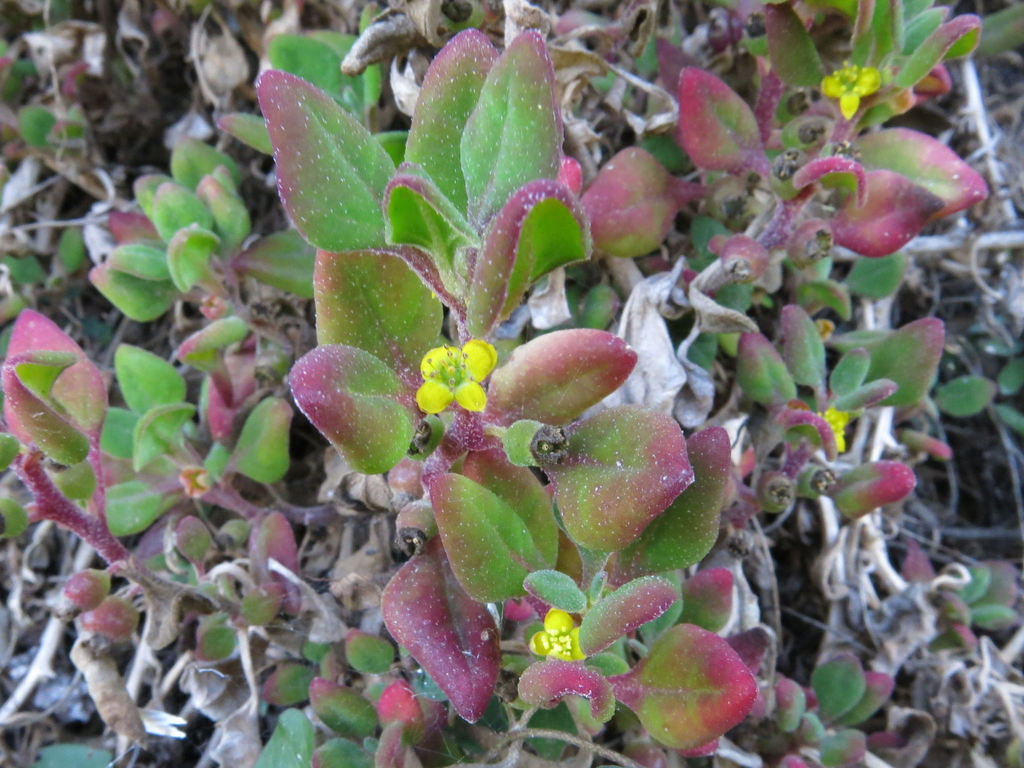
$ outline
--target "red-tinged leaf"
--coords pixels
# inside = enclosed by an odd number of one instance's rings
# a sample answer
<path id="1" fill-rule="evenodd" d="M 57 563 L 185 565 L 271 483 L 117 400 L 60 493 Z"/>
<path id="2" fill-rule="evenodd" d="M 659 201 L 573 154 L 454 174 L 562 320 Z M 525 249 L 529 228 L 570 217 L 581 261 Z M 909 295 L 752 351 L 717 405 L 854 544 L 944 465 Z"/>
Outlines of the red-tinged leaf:
<path id="1" fill-rule="evenodd" d="M 108 217 L 108 225 L 112 235 L 118 244 L 124 244 L 142 241 L 159 241 L 159 235 L 151 222 L 144 214 L 133 212 L 111 211 Z"/>
<path id="2" fill-rule="evenodd" d="M 781 319 L 781 335 L 783 343 L 783 358 L 794 381 L 798 384 L 818 388 L 824 383 L 825 371 L 825 350 L 823 341 L 815 323 L 803 309 L 795 305 L 787 305 L 782 308 Z"/>
<path id="3" fill-rule="evenodd" d="M 936 573 L 928 558 L 914 539 L 907 539 L 907 553 L 901 566 L 901 575 L 910 582 L 927 582 L 935 578 Z"/>
<path id="4" fill-rule="evenodd" d="M 843 653 L 816 667 L 811 676 L 811 685 L 816 695 L 821 719 L 825 722 L 833 721 L 853 708 L 862 698 L 866 690 L 866 681 L 860 661 L 853 654 Z"/>
<path id="5" fill-rule="evenodd" d="M 898 437 L 899 441 L 913 451 L 918 451 L 928 454 L 932 458 L 942 461 L 947 461 L 952 458 L 953 452 L 950 445 L 928 434 L 914 430 L 904 429 L 899 432 Z"/>
<path id="6" fill-rule="evenodd" d="M 808 88 L 818 88 L 825 74 L 825 70 L 813 41 L 808 33 L 803 21 L 789 4 L 767 4 L 764 9 L 767 42 L 769 57 L 773 70 L 784 83 L 794 86 Z"/>
<path id="7" fill-rule="evenodd" d="M 518 685 L 519 696 L 529 705 L 552 708 L 568 695 L 582 696 L 590 701 L 590 715 L 599 722 L 607 722 L 615 712 L 615 699 L 611 687 L 605 677 L 595 669 L 576 662 L 551 659 L 534 663 L 523 672 Z"/>
<path id="8" fill-rule="evenodd" d="M 944 342 L 944 323 L 936 318 L 923 318 L 908 324 L 878 340 L 870 341 L 860 346 L 867 348 L 871 357 L 871 364 L 867 376 L 868 382 L 880 379 L 889 379 L 899 386 L 898 390 L 879 404 L 885 406 L 915 406 L 927 392 L 936 374 Z"/>
<path id="9" fill-rule="evenodd" d="M 488 390 L 488 416 L 506 425 L 521 419 L 532 419 L 546 423 L 559 425 L 569 422 L 619 388 L 628 377 L 636 362 L 636 353 L 621 339 L 607 332 L 588 329 L 572 329 L 545 334 L 515 349 L 507 363 L 492 374 Z"/>
<path id="10" fill-rule="evenodd" d="M 806 709 L 806 696 L 802 687 L 789 678 L 780 676 L 775 684 L 775 701 L 776 707 L 775 718 L 780 730 L 786 733 L 793 733 L 798 727 Z"/>
<path id="11" fill-rule="evenodd" d="M 758 674 L 769 649 L 774 641 L 765 628 L 761 627 L 753 628 L 727 637 L 726 641 L 753 674 Z"/>
<path id="12" fill-rule="evenodd" d="M 285 662 L 277 665 L 274 670 L 264 683 L 261 692 L 261 698 L 268 703 L 275 706 L 288 707 L 305 702 L 308 698 L 309 688 L 315 674 L 312 668 L 299 663 Z"/>
<path id="13" fill-rule="evenodd" d="M 409 386 L 417 385 L 420 378 L 419 367 L 422 356 L 435 345 L 440 332 L 443 311 L 440 303 L 398 255 L 382 251 L 349 251 L 341 254 L 318 251 L 314 276 L 318 340 L 320 344 L 343 344 L 361 349 L 373 355 L 397 372 Z"/>
<path id="14" fill-rule="evenodd" d="M 736 282 L 743 283 L 752 282 L 764 274 L 770 263 L 771 259 L 769 252 L 754 239 L 742 234 L 730 235 L 732 236 L 714 235 L 708 243 L 708 250 L 720 256 L 728 274 L 732 275 Z"/>
<path id="15" fill-rule="evenodd" d="M 176 358 L 202 371 L 212 371 L 221 366 L 224 352 L 227 348 L 242 341 L 249 333 L 248 324 L 240 317 L 232 315 L 212 322 L 189 336 L 180 344 L 174 354 Z"/>
<path id="16" fill-rule="evenodd" d="M 49 319 L 33 310 L 24 310 L 15 322 L 0 375 L 4 392 L 3 413 L 8 430 L 25 444 L 35 444 L 58 463 L 74 464 L 85 459 L 91 441 L 98 443 L 107 405 L 106 387 L 98 369 L 75 342 Z"/>
<path id="17" fill-rule="evenodd" d="M 716 632 L 723 628 L 727 622 L 732 609 L 733 597 L 733 577 L 731 572 L 724 568 L 712 568 L 702 570 L 686 581 L 682 586 L 683 611 L 679 619 L 681 623 L 695 624 L 711 632 Z"/>
<path id="18" fill-rule="evenodd" d="M 82 629 L 100 634 L 114 642 L 122 642 L 129 639 L 138 626 L 140 616 L 138 610 L 124 598 L 116 596 L 107 596 L 95 609 L 82 613 L 79 619 Z"/>
<path id="19" fill-rule="evenodd" d="M 898 173 L 942 200 L 943 206 L 929 215 L 933 220 L 962 210 L 986 198 L 989 192 L 983 178 L 946 145 L 928 135 L 905 128 L 892 128 L 863 136 L 858 141 L 862 164 L 870 171 L 883 169 Z"/>
<path id="20" fill-rule="evenodd" d="M 827 733 L 821 743 L 820 750 L 822 765 L 828 768 L 837 768 L 841 766 L 853 766 L 859 764 L 866 752 L 867 746 L 867 736 L 862 732 L 855 729 L 845 729 L 840 731 Z"/>
<path id="21" fill-rule="evenodd" d="M 737 378 L 743 392 L 752 400 L 767 406 L 789 401 L 796 397 L 796 386 L 781 357 L 769 340 L 759 333 L 745 333 L 740 336 L 737 355 Z"/>
<path id="22" fill-rule="evenodd" d="M 659 742 L 676 749 L 690 749 L 708 743 L 739 723 L 750 710 L 757 695 L 756 681 L 741 659 L 722 638 L 692 625 L 676 625 L 660 636 L 650 648 L 648 655 L 628 673 L 609 679 L 617 699 L 635 712 L 650 735 Z"/>
<path id="23" fill-rule="evenodd" d="M 853 726 L 863 722 L 873 715 L 890 697 L 894 688 L 895 680 L 891 675 L 881 672 L 865 671 L 864 675 L 866 686 L 865 692 L 859 701 L 849 710 L 837 718 L 834 724 L 838 726 Z"/>
<path id="24" fill-rule="evenodd" d="M 717 752 L 720 740 L 717 738 L 706 744 L 689 749 L 681 749 L 676 751 L 682 756 L 688 758 L 692 758 L 707 757 L 713 755 Z"/>
<path id="25" fill-rule="evenodd" d="M 281 71 L 271 70 L 263 73 L 257 84 L 258 97 L 273 142 L 279 195 L 297 228 L 310 243 L 325 250 L 338 251 L 376 247 L 384 244 L 384 220 L 381 203 L 385 186 L 394 172 L 394 164 L 380 143 L 329 96 L 299 77 Z"/>
<path id="26" fill-rule="evenodd" d="M 413 413 L 408 400 L 408 394 L 393 371 L 373 355 L 360 349 L 343 345 L 320 345 L 302 357 L 291 370 L 289 381 L 295 402 L 308 419 L 335 447 L 357 471 L 372 474 L 387 471 L 406 455 L 415 430 Z"/>
<path id="27" fill-rule="evenodd" d="M 910 88 L 928 75 L 930 71 L 944 59 L 969 54 L 977 45 L 981 31 L 981 19 L 973 14 L 962 14 L 942 24 L 935 30 L 911 52 L 894 77 L 893 84 L 901 88 Z"/>
<path id="28" fill-rule="evenodd" d="M 740 171 L 750 169 L 766 177 L 770 173 L 756 120 L 752 110 L 732 89 L 711 73 L 692 67 L 682 69 L 679 80 L 679 95 L 680 115 L 676 136 L 679 143 L 698 167 L 707 170 Z"/>
<path id="29" fill-rule="evenodd" d="M 686 201 L 680 193 L 676 181 L 651 154 L 637 147 L 630 147 L 621 151 L 604 164 L 582 198 L 582 204 L 590 221 L 591 231 L 596 249 L 613 256 L 629 258 L 641 256 L 656 249 L 673 225 L 675 215 Z"/>
<path id="30" fill-rule="evenodd" d="M 453 37 L 433 59 L 427 71 L 416 107 L 405 150 L 405 159 L 423 167 L 449 200 L 460 210 L 466 210 L 467 202 L 466 183 L 461 162 L 460 144 L 464 128 L 479 99 L 487 74 L 498 58 L 498 53 L 484 34 L 477 30 L 466 30 Z"/>
<path id="31" fill-rule="evenodd" d="M 561 113 L 555 96 L 553 68 L 542 36 L 534 29 L 519 34 L 490 69 L 476 105 L 465 124 L 460 146 L 462 169 L 465 179 L 470 221 L 479 227 L 488 221 L 522 185 L 539 178 L 556 179 L 559 173 L 562 138 Z"/>
<path id="32" fill-rule="evenodd" d="M 357 691 L 320 677 L 314 677 L 308 686 L 308 694 L 311 706 L 321 721 L 337 734 L 349 738 L 360 739 L 373 735 L 378 723 L 377 714 L 372 703 Z"/>
<path id="33" fill-rule="evenodd" d="M 835 460 L 838 453 L 836 436 L 832 428 L 825 419 L 813 412 L 804 409 L 787 407 L 778 412 L 775 420 L 787 430 L 795 429 L 802 435 L 811 437 L 812 441 L 823 448 L 827 458 L 831 461 Z"/>
<path id="34" fill-rule="evenodd" d="M 507 503 L 482 485 L 462 475 L 447 472 L 431 484 L 431 498 L 439 531 L 453 571 L 461 584 L 472 597 L 483 602 L 493 602 L 524 595 L 523 580 L 531 571 L 550 567 L 553 563 L 546 561 L 538 549 L 524 520 L 517 513 L 517 508 Z"/>
<path id="35" fill-rule="evenodd" d="M 831 280 L 814 280 L 798 284 L 796 294 L 797 302 L 807 313 L 812 315 L 824 308 L 833 309 L 843 320 L 849 320 L 852 315 L 852 306 L 848 288 L 844 284 Z"/>
<path id="36" fill-rule="evenodd" d="M 857 193 L 857 204 L 862 206 L 867 202 L 868 189 L 865 168 L 860 162 L 840 156 L 829 156 L 816 158 L 806 163 L 793 175 L 792 180 L 793 187 L 798 190 L 817 182 L 821 182 L 827 186 L 836 186 L 837 179 L 836 175 L 840 174 L 850 177 L 850 182 L 843 185 L 855 188 Z"/>
<path id="37" fill-rule="evenodd" d="M 678 424 L 668 416 L 631 406 L 622 406 L 606 410 L 565 430 L 568 442 L 566 454 L 556 465 L 544 467 L 555 487 L 555 497 L 566 530 L 577 543 L 589 549 L 608 552 L 620 549 L 632 542 L 693 480 L 694 474 L 687 458 L 686 444 Z"/>
<path id="38" fill-rule="evenodd" d="M 836 484 L 829 492 L 838 509 L 848 517 L 855 518 L 863 515 L 882 505 L 895 503 L 909 495 L 916 485 L 916 478 L 912 470 L 903 463 L 894 461 L 880 461 L 862 465 L 840 477 Z"/>
<path id="39" fill-rule="evenodd" d="M 878 404 L 894 394 L 899 388 L 895 382 L 887 379 L 876 379 L 834 400 L 832 405 L 836 410 L 848 412 L 869 408 Z"/>
<path id="40" fill-rule="evenodd" d="M 545 562 L 554 564 L 557 557 L 559 529 L 555 520 L 549 493 L 530 469 L 511 464 L 501 450 L 472 451 L 463 462 L 462 474 L 486 488 L 515 510 L 526 526 L 534 543 Z"/>
<path id="41" fill-rule="evenodd" d="M 425 549 L 402 567 L 386 587 L 381 599 L 383 617 L 389 632 L 429 674 L 448 697 L 457 714 L 473 723 L 482 716 L 493 691 L 500 664 L 499 633 L 490 614 L 484 605 L 474 600 L 462 589 L 445 560 L 439 539 L 433 539 Z"/>
<path id="42" fill-rule="evenodd" d="M 836 243 L 863 255 L 873 257 L 889 255 L 904 245 L 919 233 L 927 222 L 942 210 L 945 204 L 943 200 L 899 173 L 880 169 L 867 172 L 867 203 L 858 207 L 853 196 L 848 197 L 833 219 L 833 233 Z"/>
<path id="43" fill-rule="evenodd" d="M 679 599 L 679 594 L 671 582 L 659 577 L 647 576 L 629 582 L 602 598 L 591 607 L 584 617 L 580 627 L 579 641 L 581 650 L 589 657 L 609 647 L 618 639 L 660 616 Z"/>
<path id="44" fill-rule="evenodd" d="M 483 250 L 475 260 L 468 290 L 467 313 L 468 330 L 473 336 L 484 337 L 520 303 L 527 287 L 535 280 L 557 267 L 588 258 L 592 249 L 588 220 L 577 197 L 562 183 L 548 179 L 535 179 L 516 190 L 491 221 Z"/>
<path id="45" fill-rule="evenodd" d="M 713 546 L 719 531 L 719 514 L 725 499 L 731 466 L 729 436 L 721 427 L 710 427 L 687 439 L 688 458 L 693 466 L 695 481 L 680 494 L 665 511 L 651 522 L 636 541 L 618 554 L 615 571 L 615 581 L 623 581 L 631 577 L 688 567 L 700 561 Z"/>

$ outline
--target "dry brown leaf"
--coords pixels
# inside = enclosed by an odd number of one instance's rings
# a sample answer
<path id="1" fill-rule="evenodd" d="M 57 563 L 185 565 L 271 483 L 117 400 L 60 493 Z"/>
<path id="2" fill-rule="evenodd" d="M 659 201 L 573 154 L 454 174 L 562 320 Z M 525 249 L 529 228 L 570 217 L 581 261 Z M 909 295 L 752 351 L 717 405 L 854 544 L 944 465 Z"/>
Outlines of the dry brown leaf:
<path id="1" fill-rule="evenodd" d="M 408 16 L 389 9 L 378 16 L 360 35 L 342 62 L 341 68 L 343 73 L 350 76 L 358 76 L 370 65 L 388 60 L 426 42 L 425 39 Z"/>
<path id="2" fill-rule="evenodd" d="M 112 659 L 94 647 L 92 639 L 83 635 L 76 640 L 70 652 L 70 657 L 74 665 L 83 675 L 89 692 L 104 723 L 120 735 L 136 743 L 146 742 L 147 737 L 139 709 L 126 690 L 124 681 Z"/>

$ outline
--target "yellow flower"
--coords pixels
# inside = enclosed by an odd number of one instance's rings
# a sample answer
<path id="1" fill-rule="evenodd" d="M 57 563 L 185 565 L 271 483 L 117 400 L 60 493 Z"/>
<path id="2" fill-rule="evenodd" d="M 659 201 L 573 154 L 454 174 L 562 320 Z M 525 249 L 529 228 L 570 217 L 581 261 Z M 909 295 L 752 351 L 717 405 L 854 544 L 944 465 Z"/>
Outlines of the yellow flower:
<path id="1" fill-rule="evenodd" d="M 444 346 L 431 349 L 422 359 L 420 368 L 424 381 L 416 393 L 417 404 L 426 413 L 438 414 L 449 406 L 453 400 L 468 411 L 483 411 L 486 406 L 486 394 L 480 384 L 493 369 L 497 361 L 497 352 L 489 342 L 474 339 L 469 341 L 460 349 L 454 346 Z"/>
<path id="2" fill-rule="evenodd" d="M 846 449 L 846 444 L 844 431 L 851 418 L 850 414 L 846 412 L 840 411 L 830 406 L 824 414 L 819 414 L 830 426 L 834 434 L 838 453 L 844 453 Z"/>
<path id="3" fill-rule="evenodd" d="M 544 621 L 544 629 L 534 634 L 529 641 L 530 650 L 537 655 L 569 661 L 585 659 L 585 655 L 581 650 L 579 644 L 579 628 L 574 626 L 573 618 L 567 613 L 559 609 L 552 609 L 547 612 Z"/>
<path id="4" fill-rule="evenodd" d="M 862 67 L 848 63 L 841 69 L 837 70 L 823 79 L 821 89 L 825 96 L 839 100 L 840 109 L 844 117 L 848 120 L 856 113 L 860 105 L 860 100 L 878 91 L 881 85 L 881 74 L 875 67 Z"/>

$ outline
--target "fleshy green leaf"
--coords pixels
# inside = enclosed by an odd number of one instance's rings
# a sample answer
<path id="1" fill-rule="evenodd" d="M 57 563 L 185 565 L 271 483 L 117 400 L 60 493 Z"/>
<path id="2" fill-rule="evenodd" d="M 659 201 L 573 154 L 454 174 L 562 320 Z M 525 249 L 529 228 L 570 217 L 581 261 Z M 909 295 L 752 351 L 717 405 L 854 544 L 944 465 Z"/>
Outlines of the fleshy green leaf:
<path id="1" fill-rule="evenodd" d="M 808 33 L 803 21 L 789 4 L 783 4 L 767 4 L 764 9 L 769 57 L 774 71 L 785 84 L 807 88 L 817 88 L 826 74 L 813 40 Z"/>
<path id="2" fill-rule="evenodd" d="M 818 388 L 823 384 L 825 375 L 825 348 L 816 325 L 803 309 L 795 305 L 786 305 L 781 312 L 781 335 L 783 342 L 783 356 L 788 370 L 797 384 Z"/>
<path id="3" fill-rule="evenodd" d="M 308 718 L 299 709 L 288 709 L 282 713 L 270 739 L 260 754 L 253 768 L 308 768 L 311 762 L 314 744 L 314 729 Z"/>
<path id="4" fill-rule="evenodd" d="M 133 434 L 133 467 L 137 473 L 155 459 L 174 450 L 178 445 L 181 439 L 180 431 L 184 425 L 195 413 L 195 406 L 188 403 L 173 403 L 153 406 L 136 423 Z"/>
<path id="5" fill-rule="evenodd" d="M 856 261 L 846 280 L 846 284 L 851 292 L 874 299 L 880 299 L 893 294 L 898 288 L 903 278 L 907 262 L 906 256 L 900 251 L 890 255 L 871 259 L 861 259 Z"/>
<path id="6" fill-rule="evenodd" d="M 812 674 L 811 683 L 817 697 L 820 715 L 823 721 L 828 722 L 834 720 L 852 709 L 863 697 L 867 688 L 864 672 L 858 659 L 850 654 L 842 654 L 816 667 Z"/>
<path id="7" fill-rule="evenodd" d="M 771 172 L 765 157 L 757 123 L 752 110 L 737 94 L 716 76 L 694 67 L 687 67 L 682 70 L 679 82 L 680 117 L 676 135 L 680 144 L 698 167 L 709 170 L 737 171 L 748 168 L 766 176 Z"/>
<path id="8" fill-rule="evenodd" d="M 141 348 L 126 344 L 120 344 L 114 356 L 115 370 L 119 387 L 126 403 L 131 410 L 140 413 L 144 413 L 154 406 L 184 402 L 186 392 L 186 386 L 183 378 L 172 365 L 160 357 Z"/>
<path id="9" fill-rule="evenodd" d="M 796 386 L 782 358 L 768 339 L 758 333 L 743 333 L 740 338 L 737 357 L 737 379 L 745 395 L 756 402 L 766 405 L 771 405 L 786 402 L 796 397 Z"/>
<path id="10" fill-rule="evenodd" d="M 887 406 L 914 406 L 927 391 L 936 373 L 944 341 L 944 326 L 941 320 L 934 318 L 922 318 L 898 329 L 879 342 L 866 345 L 871 355 L 871 365 L 867 377 L 868 381 L 884 378 L 894 381 L 900 388 L 895 393 L 880 404 Z"/>
<path id="11" fill-rule="evenodd" d="M 733 575 L 727 568 L 704 568 L 684 583 L 682 589 L 683 610 L 680 619 L 681 623 L 695 624 L 709 631 L 717 632 L 725 626 L 731 613 L 733 601 Z"/>
<path id="12" fill-rule="evenodd" d="M 256 240 L 235 259 L 234 268 L 266 284 L 295 294 L 303 298 L 314 298 L 314 266 L 316 250 L 301 238 L 296 230 L 285 230 Z"/>
<path id="13" fill-rule="evenodd" d="M 111 533 L 115 536 L 126 536 L 138 533 L 148 528 L 176 499 L 175 495 L 156 495 L 149 485 L 141 481 L 131 480 L 107 488 L 107 522 Z"/>
<path id="14" fill-rule="evenodd" d="M 247 417 L 238 439 L 232 460 L 237 471 L 258 482 L 275 483 L 283 477 L 289 467 L 289 432 L 292 415 L 291 407 L 281 398 L 268 397 L 261 401 Z"/>
<path id="15" fill-rule="evenodd" d="M 251 220 L 245 203 L 237 191 L 228 184 L 221 169 L 217 174 L 204 177 L 197 188 L 197 195 L 210 211 L 214 221 L 214 229 L 220 240 L 219 251 L 225 255 L 232 255 L 251 232 Z"/>
<path id="16" fill-rule="evenodd" d="M 840 397 L 855 391 L 866 379 L 871 363 L 871 357 L 865 348 L 855 348 L 845 352 L 833 369 L 829 378 L 829 386 L 834 395 Z"/>
<path id="17" fill-rule="evenodd" d="M 586 596 L 570 576 L 555 570 L 543 569 L 529 574 L 525 579 L 523 585 L 527 592 L 551 606 L 570 613 L 578 613 L 587 608 L 587 600 Z"/>
<path id="18" fill-rule="evenodd" d="M 364 350 L 375 356 L 412 383 L 418 383 L 421 357 L 435 345 L 440 332 L 442 312 L 441 304 L 399 257 L 384 251 L 354 251 L 335 253 L 320 251 L 317 256 L 314 284 L 316 303 L 318 341 L 322 344 L 344 344 Z"/>
<path id="19" fill-rule="evenodd" d="M 618 639 L 661 615 L 680 598 L 675 586 L 665 579 L 654 576 L 646 576 L 629 582 L 599 600 L 586 613 L 580 627 L 579 641 L 581 650 L 589 656 L 608 648 Z"/>
<path id="20" fill-rule="evenodd" d="M 425 550 L 403 566 L 386 587 L 381 599 L 381 608 L 387 629 L 400 645 L 406 648 L 448 697 L 457 714 L 473 723 L 482 716 L 491 697 L 500 666 L 499 633 L 493 619 L 484 605 L 472 599 L 460 586 L 445 559 L 439 537 L 428 542 Z"/>
<path id="21" fill-rule="evenodd" d="M 231 157 L 196 139 L 186 137 L 175 144 L 170 161 L 170 168 L 173 179 L 183 186 L 191 190 L 195 190 L 204 176 L 212 173 L 219 165 L 227 168 L 236 187 L 241 181 L 241 175 L 235 162 Z"/>
<path id="22" fill-rule="evenodd" d="M 165 313 L 179 294 L 169 279 L 156 281 L 143 279 L 113 268 L 109 261 L 91 268 L 89 275 L 90 281 L 97 290 L 128 317 L 138 322 L 150 322 Z"/>
<path id="23" fill-rule="evenodd" d="M 376 357 L 360 349 L 339 344 L 318 346 L 299 360 L 292 369 L 289 380 L 295 402 L 303 413 L 346 459 L 355 470 L 369 474 L 384 472 L 393 467 L 406 454 L 414 433 L 414 423 L 409 406 L 402 400 L 403 388 L 395 373 Z"/>
<path id="24" fill-rule="evenodd" d="M 523 581 L 531 571 L 549 566 L 539 551 L 524 520 L 517 514 L 517 510 L 483 486 L 462 475 L 445 473 L 431 485 L 431 498 L 439 531 L 456 577 L 470 595 L 481 602 L 494 602 L 524 594 Z"/>
<path id="25" fill-rule="evenodd" d="M 655 518 L 635 542 L 620 552 L 617 559 L 616 570 L 627 576 L 637 576 L 688 567 L 700 561 L 713 546 L 719 531 L 719 513 L 725 501 L 731 467 L 730 442 L 727 432 L 719 427 L 710 427 L 687 439 L 688 458 L 694 469 L 694 482 L 679 495 L 662 514 Z"/>
<path id="26" fill-rule="evenodd" d="M 693 480 L 693 471 L 687 458 L 685 441 L 677 423 L 665 415 L 629 406 L 610 408 L 566 429 L 568 444 L 565 456 L 556 465 L 544 467 L 555 486 L 555 496 L 565 528 L 573 539 L 586 548 L 601 551 L 615 551 L 631 543 Z"/>
<path id="27" fill-rule="evenodd" d="M 272 154 L 273 148 L 265 121 L 261 116 L 242 113 L 230 113 L 220 118 L 217 124 L 219 129 L 227 133 L 248 146 L 266 155 Z"/>
<path id="28" fill-rule="evenodd" d="M 460 144 L 464 128 L 479 99 L 487 74 L 498 57 L 497 51 L 483 33 L 477 30 L 466 30 L 453 37 L 433 59 L 424 78 L 406 145 L 405 159 L 422 167 L 457 209 L 466 210 L 467 202 L 466 183 L 461 162 Z"/>
<path id="29" fill-rule="evenodd" d="M 971 52 L 977 44 L 981 33 L 981 19 L 973 14 L 961 14 L 938 27 L 911 52 L 895 75 L 893 82 L 897 87 L 910 88 L 926 76 L 937 65 L 946 58 L 965 55 Z M 959 41 L 956 50 L 951 50 Z"/>
<path id="30" fill-rule="evenodd" d="M 306 36 L 294 34 L 277 34 L 270 40 L 266 52 L 271 68 L 288 72 L 310 82 L 314 86 L 332 96 L 337 97 L 341 87 L 341 56 L 330 46 L 325 43 Z"/>
<path id="31" fill-rule="evenodd" d="M 480 226 L 492 217 L 516 190 L 528 182 L 541 178 L 554 179 L 558 176 L 562 138 L 561 118 L 554 91 L 554 74 L 543 38 L 536 30 L 529 30 L 519 35 L 505 50 L 490 69 L 476 105 L 465 124 L 460 145 L 462 169 L 465 179 L 470 221 Z"/>
<path id="32" fill-rule="evenodd" d="M 871 717 L 890 697 L 895 685 L 895 679 L 890 675 L 882 672 L 864 671 L 864 678 L 866 686 L 863 696 L 853 707 L 835 719 L 835 726 L 850 726 L 859 724 Z"/>
<path id="33" fill-rule="evenodd" d="M 965 417 L 974 415 L 982 411 L 993 399 L 996 393 L 996 384 L 991 380 L 981 376 L 973 375 L 964 375 L 943 384 L 937 388 L 934 398 L 939 409 L 950 416 Z"/>
<path id="34" fill-rule="evenodd" d="M 619 388 L 629 375 L 636 363 L 636 353 L 621 339 L 607 332 L 587 329 L 572 329 L 545 334 L 515 349 L 510 359 L 492 374 L 488 390 L 488 414 L 506 425 L 521 419 L 529 419 L 557 425 L 569 422 Z"/>
<path id="35" fill-rule="evenodd" d="M 395 168 L 390 157 L 368 131 L 327 95 L 302 79 L 281 71 L 271 70 L 261 76 L 257 86 L 261 108 L 267 121 L 274 150 L 279 194 L 297 229 L 314 245 L 325 250 L 340 251 L 381 246 L 384 241 L 384 221 L 381 204 L 385 187 Z"/>
<path id="36" fill-rule="evenodd" d="M 691 749 L 708 743 L 739 723 L 749 712 L 757 696 L 757 684 L 745 664 L 724 639 L 693 625 L 677 625 L 659 637 L 650 648 L 648 654 L 628 673 L 610 679 L 616 698 L 634 711 L 649 734 L 657 741 L 675 749 Z"/>
<path id="37" fill-rule="evenodd" d="M 158 187 L 153 199 L 151 219 L 163 242 L 169 242 L 179 230 L 194 224 L 208 230 L 214 225 L 211 213 L 193 192 L 174 182 L 165 182 Z"/>

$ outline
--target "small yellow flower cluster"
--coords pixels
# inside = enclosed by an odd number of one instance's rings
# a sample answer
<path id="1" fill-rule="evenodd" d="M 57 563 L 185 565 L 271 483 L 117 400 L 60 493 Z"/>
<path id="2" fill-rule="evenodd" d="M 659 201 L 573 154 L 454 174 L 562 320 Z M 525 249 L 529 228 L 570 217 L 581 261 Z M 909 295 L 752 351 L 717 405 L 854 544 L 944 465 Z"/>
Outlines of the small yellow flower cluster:
<path id="1" fill-rule="evenodd" d="M 424 381 L 416 393 L 417 404 L 424 412 L 433 414 L 440 413 L 454 401 L 468 411 L 483 411 L 487 401 L 486 394 L 480 383 L 491 373 L 497 361 L 497 353 L 494 347 L 486 341 L 474 339 L 468 342 L 460 349 L 454 346 L 444 346 L 431 349 L 422 359 L 420 368 Z"/>
<path id="2" fill-rule="evenodd" d="M 861 99 L 878 91 L 881 85 L 881 76 L 879 70 L 873 67 L 862 67 L 848 63 L 843 68 L 835 71 L 823 79 L 821 89 L 826 97 L 838 99 L 843 116 L 848 120 L 858 111 Z"/>
<path id="3" fill-rule="evenodd" d="M 840 411 L 830 406 L 823 414 L 819 414 L 830 426 L 835 436 L 838 454 L 844 453 L 846 449 L 845 435 L 844 431 L 851 418 L 850 414 L 846 412 Z"/>
<path id="4" fill-rule="evenodd" d="M 579 644 L 579 628 L 574 626 L 573 618 L 566 612 L 559 609 L 552 609 L 547 612 L 544 621 L 544 629 L 534 634 L 529 641 L 530 650 L 537 655 L 569 661 L 581 660 L 585 658 L 585 654 L 581 650 Z"/>

